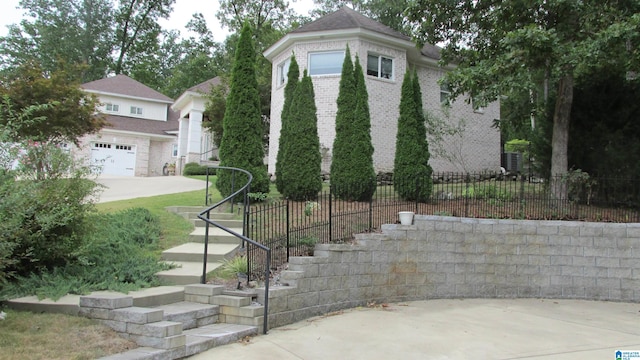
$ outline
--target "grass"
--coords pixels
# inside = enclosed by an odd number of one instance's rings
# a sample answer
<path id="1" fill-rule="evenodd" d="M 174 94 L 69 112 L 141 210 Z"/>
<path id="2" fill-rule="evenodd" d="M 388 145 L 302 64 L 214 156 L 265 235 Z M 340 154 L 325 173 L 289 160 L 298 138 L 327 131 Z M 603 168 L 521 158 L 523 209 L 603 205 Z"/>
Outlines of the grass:
<path id="1" fill-rule="evenodd" d="M 0 360 L 9 359 L 92 359 L 120 353 L 138 346 L 134 343 L 120 337 L 117 333 L 93 320 L 69 315 L 26 312 L 0 308 L 8 314 L 6 320 L 0 320 Z M 140 198 L 97 204 L 97 212 L 106 213 L 115 212 L 136 207 L 146 208 L 160 219 L 162 230 L 160 249 L 166 249 L 187 242 L 189 233 L 193 230 L 193 225 L 182 217 L 166 211 L 165 207 L 178 205 L 189 206 L 204 206 L 205 190 Z M 213 200 L 222 199 L 217 191 L 213 190 L 212 196 Z M 204 180 L 205 176 L 192 176 Z"/>
<path id="2" fill-rule="evenodd" d="M 135 343 L 118 336 L 116 332 L 100 324 L 96 321 L 76 316 L 57 314 L 38 314 L 9 310 L 5 310 L 7 314 L 6 320 L 0 321 L 0 360 L 23 359 L 93 359 L 123 352 L 138 347 Z"/>

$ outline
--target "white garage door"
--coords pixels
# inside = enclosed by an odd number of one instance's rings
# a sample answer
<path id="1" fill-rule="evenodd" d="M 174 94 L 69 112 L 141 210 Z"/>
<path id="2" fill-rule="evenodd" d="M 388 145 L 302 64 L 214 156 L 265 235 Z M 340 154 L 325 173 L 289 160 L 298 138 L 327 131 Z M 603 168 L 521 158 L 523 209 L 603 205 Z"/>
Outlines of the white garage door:
<path id="1" fill-rule="evenodd" d="M 102 166 L 102 174 L 125 176 L 134 176 L 135 172 L 135 146 L 129 145 L 102 143 L 93 143 L 91 147 L 92 155 L 92 164 Z"/>

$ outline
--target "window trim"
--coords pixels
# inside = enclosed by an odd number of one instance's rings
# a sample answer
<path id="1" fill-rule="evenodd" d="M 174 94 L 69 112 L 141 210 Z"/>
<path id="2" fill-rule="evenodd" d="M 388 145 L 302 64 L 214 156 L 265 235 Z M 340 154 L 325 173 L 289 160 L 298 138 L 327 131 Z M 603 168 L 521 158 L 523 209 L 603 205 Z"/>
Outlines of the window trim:
<path id="1" fill-rule="evenodd" d="M 327 76 L 340 75 L 342 71 L 342 67 L 344 62 L 344 59 L 346 52 L 345 50 L 330 50 L 326 51 L 308 52 L 308 71 L 310 76 Z M 312 57 L 316 55 L 328 55 L 330 54 L 341 54 L 342 56 L 341 60 L 339 64 L 337 72 L 323 73 L 320 74 L 314 73 L 314 70 L 312 66 Z"/>
<path id="2" fill-rule="evenodd" d="M 288 58 L 277 65 L 277 70 L 276 75 L 277 73 L 276 86 L 278 86 L 279 87 L 285 85 L 288 79 L 288 73 L 291 62 L 291 58 L 290 57 Z"/>
<path id="3" fill-rule="evenodd" d="M 386 80 L 395 81 L 395 59 L 392 57 L 373 52 L 369 52 L 367 55 L 366 73 L 367 75 L 378 79 L 382 79 Z M 389 77 L 383 77 L 383 59 L 391 60 L 391 72 Z M 369 73 L 369 57 L 373 57 L 377 58 L 377 70 L 375 75 Z"/>
<path id="4" fill-rule="evenodd" d="M 114 113 L 118 113 L 119 111 L 119 104 L 107 103 L 105 105 L 105 111 L 107 112 Z M 111 106 L 111 110 L 110 108 Z"/>
<path id="5" fill-rule="evenodd" d="M 451 104 L 451 90 L 449 86 L 446 82 L 442 82 L 440 85 L 440 102 L 441 106 L 450 106 Z"/>

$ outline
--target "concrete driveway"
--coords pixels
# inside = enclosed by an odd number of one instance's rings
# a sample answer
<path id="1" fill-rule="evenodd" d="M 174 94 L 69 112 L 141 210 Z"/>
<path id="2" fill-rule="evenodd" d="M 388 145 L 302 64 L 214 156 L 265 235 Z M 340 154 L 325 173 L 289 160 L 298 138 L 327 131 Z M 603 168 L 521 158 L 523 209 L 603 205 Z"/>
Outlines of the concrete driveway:
<path id="1" fill-rule="evenodd" d="M 569 300 L 525 299 L 466 299 L 419 301 L 353 309 L 310 319 L 272 330 L 266 335 L 261 335 L 243 342 L 212 349 L 192 357 L 193 360 L 218 359 L 304 360 L 327 359 L 439 359 L 574 359 L 615 360 L 616 350 L 640 350 L 640 304 Z"/>
<path id="2" fill-rule="evenodd" d="M 106 187 L 99 197 L 99 203 L 128 199 L 192 191 L 204 189 L 207 186 L 205 181 L 179 176 L 138 177 L 100 175 L 96 181 Z"/>

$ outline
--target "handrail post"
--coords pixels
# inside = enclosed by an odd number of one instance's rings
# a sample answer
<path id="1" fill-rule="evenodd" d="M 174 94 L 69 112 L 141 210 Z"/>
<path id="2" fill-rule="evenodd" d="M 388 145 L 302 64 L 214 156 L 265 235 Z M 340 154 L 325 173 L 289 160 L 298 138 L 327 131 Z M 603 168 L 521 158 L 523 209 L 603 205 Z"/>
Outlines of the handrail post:
<path id="1" fill-rule="evenodd" d="M 206 226 L 205 227 L 204 245 L 203 264 L 203 273 L 201 279 L 201 284 L 205 284 L 206 282 L 207 267 L 208 255 L 208 251 L 209 229 L 209 225 L 210 227 L 209 221 L 205 221 Z M 207 219 L 210 219 L 210 210 L 206 211 Z"/>
<path id="2" fill-rule="evenodd" d="M 266 258 L 265 277 L 265 295 L 263 315 L 263 334 L 267 334 L 268 326 L 268 319 L 269 297 L 269 288 L 270 278 L 271 248 L 266 251 L 267 260 Z"/>

